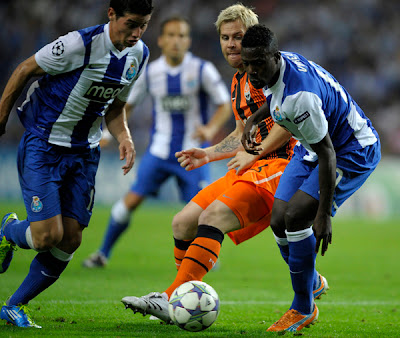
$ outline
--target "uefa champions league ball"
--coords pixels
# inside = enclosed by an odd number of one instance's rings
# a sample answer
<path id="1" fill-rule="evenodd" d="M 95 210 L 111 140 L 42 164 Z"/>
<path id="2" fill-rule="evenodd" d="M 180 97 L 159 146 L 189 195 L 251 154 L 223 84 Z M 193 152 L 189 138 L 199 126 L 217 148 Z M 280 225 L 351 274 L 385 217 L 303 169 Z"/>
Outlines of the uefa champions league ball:
<path id="1" fill-rule="evenodd" d="M 168 308 L 171 319 L 176 325 L 185 330 L 194 332 L 203 330 L 211 326 L 217 318 L 219 311 L 219 297 L 215 290 L 209 285 L 200 281 L 189 281 L 191 282 L 186 282 L 175 289 L 170 298 Z"/>

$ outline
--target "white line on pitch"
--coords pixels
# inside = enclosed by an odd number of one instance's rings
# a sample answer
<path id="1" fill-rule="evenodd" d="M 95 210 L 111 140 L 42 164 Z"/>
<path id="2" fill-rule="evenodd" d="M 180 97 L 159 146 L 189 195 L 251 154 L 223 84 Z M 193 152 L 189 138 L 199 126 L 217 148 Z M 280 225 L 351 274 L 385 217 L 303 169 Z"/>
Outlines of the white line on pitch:
<path id="1" fill-rule="evenodd" d="M 318 302 L 318 304 L 332 306 L 377 306 L 381 305 L 392 306 L 400 306 L 400 302 L 392 301 L 381 301 L 377 300 L 363 301 L 333 301 L 323 300 Z M 114 304 L 120 302 L 118 301 L 100 299 L 102 300 L 88 300 L 84 301 L 72 300 L 57 300 L 41 301 L 41 303 L 60 304 Z M 221 301 L 221 305 L 289 305 L 292 303 L 289 301 L 253 301 Z"/>

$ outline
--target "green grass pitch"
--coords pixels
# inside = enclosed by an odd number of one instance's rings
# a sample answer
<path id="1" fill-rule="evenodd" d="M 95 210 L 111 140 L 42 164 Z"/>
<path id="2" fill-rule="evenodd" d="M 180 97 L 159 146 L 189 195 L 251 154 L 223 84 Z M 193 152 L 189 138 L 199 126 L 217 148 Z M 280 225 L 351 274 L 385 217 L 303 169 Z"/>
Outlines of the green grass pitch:
<path id="1" fill-rule="evenodd" d="M 42 336 L 70 337 L 74 336 L 119 337 L 123 336 L 138 337 L 224 337 L 239 336 L 254 337 L 278 335 L 264 331 L 287 310 L 293 297 L 288 270 L 279 253 L 270 229 L 237 247 L 226 236 L 221 250 L 219 270 L 209 273 L 204 280 L 215 288 L 221 299 L 220 314 L 216 322 L 208 329 L 199 333 L 186 332 L 175 326 L 162 324 L 125 309 L 120 301 L 122 297 L 130 295 L 140 296 L 153 291 L 163 291 L 176 276 L 172 250 L 173 242 L 170 224 L 173 216 L 181 206 L 146 203 L 135 214 L 130 228 L 118 243 L 108 266 L 100 270 L 86 270 L 81 267 L 81 261 L 98 248 L 109 216 L 110 207 L 97 205 L 88 229 L 84 231 L 83 242 L 66 270 L 57 282 L 30 303 L 32 316 L 42 329 L 20 329 L 0 321 L 0 336 Z M 342 220 L 333 219 L 333 242 L 325 256 L 317 258 L 317 268 L 328 280 L 331 289 L 318 302 L 320 313 L 318 324 L 300 331 L 304 337 L 377 337 L 400 336 L 400 229 L 398 220 L 383 221 L 363 219 Z M 25 276 L 35 252 L 19 249 L 8 271 L 0 277 L 0 299 L 4 300 L 13 293 Z M 1 215 L 14 209 L 22 219 L 26 215 L 23 205 L 0 202 Z"/>

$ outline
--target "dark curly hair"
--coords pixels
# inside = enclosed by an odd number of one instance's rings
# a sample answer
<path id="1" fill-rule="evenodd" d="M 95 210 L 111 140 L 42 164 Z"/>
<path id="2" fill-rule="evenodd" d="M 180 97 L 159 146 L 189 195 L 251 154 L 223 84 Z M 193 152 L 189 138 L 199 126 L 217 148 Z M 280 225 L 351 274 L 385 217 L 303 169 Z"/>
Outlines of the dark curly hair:
<path id="1" fill-rule="evenodd" d="M 115 11 L 117 17 L 121 17 L 128 13 L 142 15 L 144 16 L 152 13 L 153 9 L 152 0 L 110 0 L 110 4 L 109 7 L 112 7 Z"/>
<path id="2" fill-rule="evenodd" d="M 269 53 L 274 54 L 279 51 L 278 45 L 278 41 L 274 33 L 270 29 L 263 25 L 258 24 L 248 28 L 242 40 L 242 48 L 252 48 L 261 47 L 266 49 Z"/>

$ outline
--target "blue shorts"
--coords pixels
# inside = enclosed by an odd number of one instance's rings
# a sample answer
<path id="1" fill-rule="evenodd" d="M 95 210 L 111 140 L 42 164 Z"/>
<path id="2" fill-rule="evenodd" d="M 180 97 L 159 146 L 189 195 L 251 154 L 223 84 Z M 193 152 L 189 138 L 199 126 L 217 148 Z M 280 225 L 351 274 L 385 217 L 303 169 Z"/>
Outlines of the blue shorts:
<path id="1" fill-rule="evenodd" d="M 87 226 L 91 217 L 95 192 L 95 176 L 97 171 L 100 155 L 99 148 L 85 151 L 81 153 L 71 153 L 71 149 L 53 145 L 28 132 L 25 132 L 19 146 L 17 163 L 20 183 L 29 222 L 45 220 L 60 214 L 77 220 L 83 226 Z"/>
<path id="2" fill-rule="evenodd" d="M 363 149 L 353 151 L 349 153 L 337 156 L 336 183 L 333 200 L 332 211 L 332 217 L 336 214 L 337 209 L 357 190 L 361 187 L 379 163 L 381 156 L 379 139 L 378 142 Z M 287 166 L 281 178 L 276 192 L 274 197 L 288 202 L 297 190 L 303 191 L 317 200 L 319 200 L 319 168 L 318 161 L 314 162 L 306 161 L 295 152 L 294 156 Z"/>
<path id="3" fill-rule="evenodd" d="M 135 183 L 131 186 L 131 191 L 141 196 L 157 195 L 161 185 L 171 176 L 175 177 L 179 187 L 182 200 L 187 203 L 203 188 L 209 183 L 209 169 L 207 165 L 188 172 L 183 168 L 180 165 L 176 159 L 161 159 L 152 155 L 148 152 L 146 152 L 141 159 L 139 166 Z"/>

